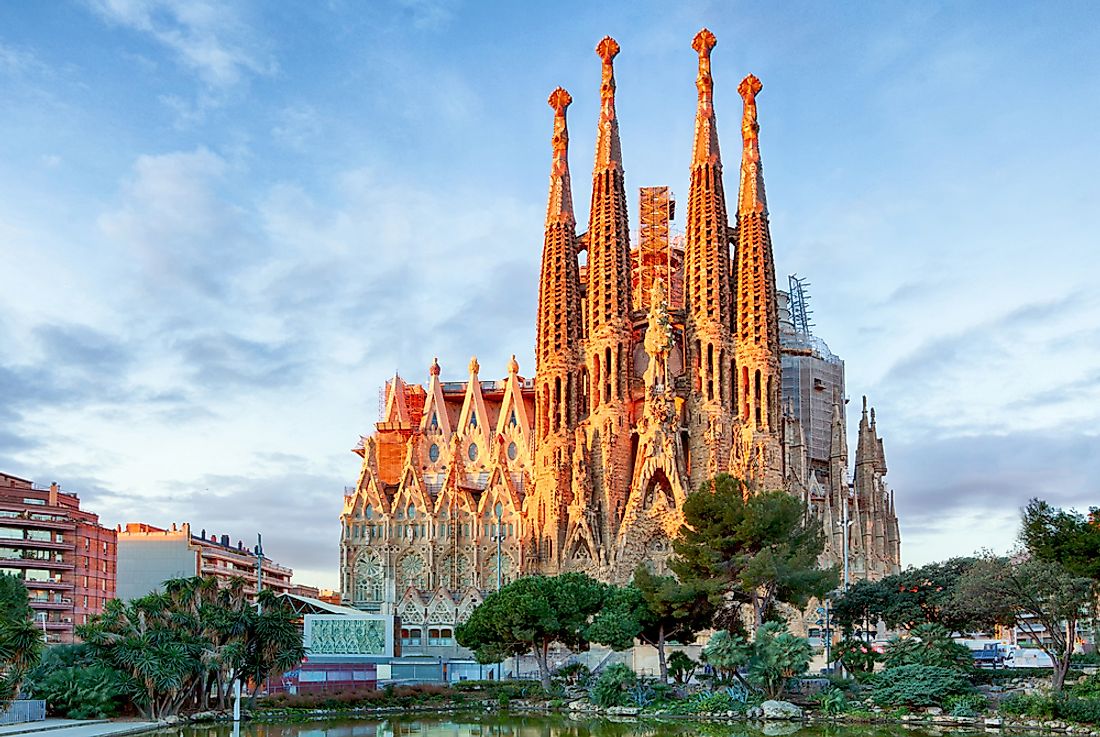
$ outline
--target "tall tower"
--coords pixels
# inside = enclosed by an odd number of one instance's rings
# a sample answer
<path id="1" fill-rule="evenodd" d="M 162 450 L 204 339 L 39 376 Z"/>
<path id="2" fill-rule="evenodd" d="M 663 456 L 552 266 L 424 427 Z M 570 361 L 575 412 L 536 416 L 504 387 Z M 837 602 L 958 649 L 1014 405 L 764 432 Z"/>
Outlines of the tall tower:
<path id="1" fill-rule="evenodd" d="M 586 361 L 589 374 L 589 398 L 593 484 L 607 516 L 605 545 L 610 543 L 624 511 L 630 485 L 630 419 L 629 415 L 631 362 L 631 262 L 625 185 L 615 101 L 614 57 L 620 52 L 618 43 L 608 35 L 599 42 L 596 51 L 602 61 L 601 104 L 593 174 L 590 219 L 587 238 L 588 256 L 587 288 L 588 326 Z"/>
<path id="2" fill-rule="evenodd" d="M 571 499 L 570 471 L 574 430 L 580 414 L 580 356 L 581 326 L 579 269 L 577 259 L 577 242 L 568 163 L 568 138 L 566 111 L 573 98 L 559 86 L 547 100 L 554 111 L 551 172 L 540 278 L 536 348 L 536 409 L 535 470 L 538 520 L 534 528 L 541 533 L 537 541 L 539 561 L 551 571 L 559 557 L 565 511 Z"/>
<path id="3" fill-rule="evenodd" d="M 781 365 L 774 265 L 759 145 L 759 127 L 755 97 L 763 87 L 759 79 L 751 74 L 744 78 L 738 88 L 744 102 L 742 126 L 743 148 L 737 218 L 735 272 L 736 321 L 734 326 L 739 392 L 740 437 L 735 444 L 733 466 L 757 489 L 781 489 L 784 476 L 783 446 L 781 441 L 780 378 Z"/>
<path id="4" fill-rule="evenodd" d="M 732 304 L 729 281 L 729 229 L 722 177 L 722 168 L 713 100 L 713 81 L 710 69 L 710 54 L 717 41 L 709 30 L 703 29 L 694 38 L 692 46 L 699 56 L 697 81 L 698 99 L 687 214 L 684 264 L 685 334 L 687 365 L 692 384 L 688 398 L 686 422 L 689 432 L 689 477 L 692 490 L 708 478 L 726 470 L 732 429 L 730 420 L 733 348 L 730 329 Z"/>

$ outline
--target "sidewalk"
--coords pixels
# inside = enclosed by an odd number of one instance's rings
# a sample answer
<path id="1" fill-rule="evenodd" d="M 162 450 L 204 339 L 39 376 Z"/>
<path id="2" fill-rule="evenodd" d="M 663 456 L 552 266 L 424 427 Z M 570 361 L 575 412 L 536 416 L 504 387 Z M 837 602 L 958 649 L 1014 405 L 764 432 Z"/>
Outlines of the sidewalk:
<path id="1" fill-rule="evenodd" d="M 20 723 L 0 726 L 0 737 L 11 737 L 15 735 L 35 735 L 35 737 L 113 737 L 156 729 L 162 725 L 156 722 L 134 721 L 76 720 L 50 718 L 43 721 Z"/>

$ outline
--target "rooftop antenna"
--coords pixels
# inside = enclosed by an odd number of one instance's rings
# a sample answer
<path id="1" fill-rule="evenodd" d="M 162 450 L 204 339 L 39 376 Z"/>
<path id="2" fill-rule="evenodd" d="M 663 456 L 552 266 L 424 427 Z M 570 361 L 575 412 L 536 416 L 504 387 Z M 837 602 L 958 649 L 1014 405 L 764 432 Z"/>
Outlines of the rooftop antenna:
<path id="1" fill-rule="evenodd" d="M 792 274 L 788 276 L 789 288 L 789 304 L 792 322 L 797 333 L 811 336 L 814 325 L 810 317 L 814 313 L 808 308 L 809 294 L 807 289 L 810 285 L 807 278 Z"/>

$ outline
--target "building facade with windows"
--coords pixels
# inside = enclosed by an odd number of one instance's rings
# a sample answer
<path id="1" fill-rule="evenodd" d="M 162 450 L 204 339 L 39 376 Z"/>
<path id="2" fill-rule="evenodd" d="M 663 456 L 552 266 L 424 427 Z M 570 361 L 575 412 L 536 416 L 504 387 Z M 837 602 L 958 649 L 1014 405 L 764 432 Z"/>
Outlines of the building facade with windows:
<path id="1" fill-rule="evenodd" d="M 0 473 L 0 573 L 15 576 L 24 582 L 37 622 L 49 643 L 69 643 L 75 640 L 74 628 L 102 611 L 105 603 L 116 596 L 116 531 L 100 526 L 98 515 L 81 508 L 77 494 L 62 491 L 56 483 L 43 487 L 16 476 Z"/>
<path id="2" fill-rule="evenodd" d="M 165 580 L 199 575 L 212 576 L 224 586 L 237 577 L 245 581 L 245 595 L 256 597 L 258 580 L 261 573 L 260 558 L 255 550 L 247 547 L 239 539 L 234 545 L 228 535 L 207 535 L 205 528 L 199 535 L 192 535 L 190 523 L 173 524 L 169 530 L 144 523 L 128 523 L 117 528 L 119 598 L 130 600 L 161 589 Z M 278 593 L 288 593 L 293 589 L 291 569 L 264 557 L 262 563 L 262 587 Z"/>

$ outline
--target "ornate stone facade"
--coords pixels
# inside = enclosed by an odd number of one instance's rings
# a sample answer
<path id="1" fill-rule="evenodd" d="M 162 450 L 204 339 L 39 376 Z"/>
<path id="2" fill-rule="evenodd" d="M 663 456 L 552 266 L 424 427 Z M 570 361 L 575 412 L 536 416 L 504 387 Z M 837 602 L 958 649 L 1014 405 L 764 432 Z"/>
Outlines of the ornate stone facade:
<path id="1" fill-rule="evenodd" d="M 538 300 L 535 379 L 523 378 L 514 356 L 502 381 L 481 381 L 477 359 L 471 360 L 466 382 L 441 382 L 439 363 L 432 363 L 427 387 L 394 378 L 386 384 L 384 417 L 356 450 L 364 459 L 357 485 L 345 498 L 341 552 L 342 596 L 347 604 L 401 615 L 404 626 L 460 622 L 483 594 L 521 574 L 583 571 L 607 581 L 625 582 L 640 563 L 664 570 L 687 493 L 718 473 L 730 472 L 747 480 L 747 489 L 786 488 L 805 497 L 825 520 L 830 543 L 823 562 L 839 559 L 837 510 L 848 503 L 856 530 L 851 547 L 860 575 L 876 576 L 899 565 L 898 530 L 873 417 L 861 425 L 854 492 L 848 489 L 846 449 L 837 449 L 836 474 L 823 486 L 806 463 L 797 420 L 783 416 L 775 278 L 761 163 L 756 102 L 762 84 L 750 74 L 739 86 L 743 102 L 740 192 L 735 222 L 728 222 L 710 66 L 715 37 L 704 28 L 691 44 L 698 54 L 698 100 L 685 237 L 681 249 L 652 247 L 643 259 L 631 245 L 612 65 L 620 47 L 608 36 L 596 48 L 602 64 L 601 100 L 588 229 L 577 234 L 568 161 L 567 92 L 559 87 L 548 99 L 554 112 L 550 182 Z M 666 195 L 646 190 L 642 200 L 656 202 L 672 217 Z"/>

